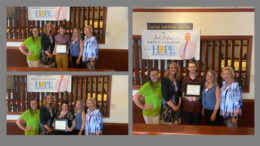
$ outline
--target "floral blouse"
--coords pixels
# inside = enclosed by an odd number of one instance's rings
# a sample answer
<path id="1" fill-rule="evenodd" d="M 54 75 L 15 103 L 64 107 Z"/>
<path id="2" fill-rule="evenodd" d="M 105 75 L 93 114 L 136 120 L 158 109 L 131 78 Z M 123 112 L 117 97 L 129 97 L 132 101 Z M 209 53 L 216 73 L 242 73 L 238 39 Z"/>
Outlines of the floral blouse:
<path id="1" fill-rule="evenodd" d="M 102 114 L 99 109 L 95 109 L 91 114 L 88 108 L 86 116 L 85 132 L 86 135 L 96 135 L 96 134 L 100 129 L 101 134 L 102 132 L 103 125 Z"/>
<path id="2" fill-rule="evenodd" d="M 61 112 L 59 112 L 56 117 L 58 119 L 68 119 L 68 127 L 70 127 L 71 128 L 73 120 L 75 119 L 75 116 L 70 112 L 69 112 L 63 116 L 64 117 L 59 118 Z"/>
<path id="3" fill-rule="evenodd" d="M 96 55 L 96 61 L 98 58 L 98 43 L 97 39 L 93 36 L 91 36 L 87 41 L 87 36 L 84 37 L 84 42 L 83 57 L 83 62 L 90 62 L 92 58 L 92 57 Z"/>
<path id="4" fill-rule="evenodd" d="M 224 117 L 223 118 L 227 119 L 233 116 L 237 108 L 239 108 L 239 115 L 241 115 L 242 101 L 242 92 L 241 87 L 238 82 L 233 82 L 228 85 L 229 86 L 225 88 L 226 84 L 225 80 L 221 88 L 221 94 L 220 111 L 220 115 Z"/>

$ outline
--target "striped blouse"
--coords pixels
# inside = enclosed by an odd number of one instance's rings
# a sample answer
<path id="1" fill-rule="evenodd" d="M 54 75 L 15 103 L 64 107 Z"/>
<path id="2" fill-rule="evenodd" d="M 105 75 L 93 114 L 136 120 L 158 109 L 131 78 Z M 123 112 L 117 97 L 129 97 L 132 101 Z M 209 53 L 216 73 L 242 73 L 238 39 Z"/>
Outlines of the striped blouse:
<path id="1" fill-rule="evenodd" d="M 224 117 L 223 118 L 227 119 L 233 116 L 237 108 L 239 108 L 239 116 L 241 115 L 242 101 L 242 92 L 241 87 L 238 82 L 235 82 L 235 81 L 229 84 L 228 87 L 225 88 L 226 84 L 226 81 L 224 81 L 222 86 L 221 89 L 221 94 L 220 111 L 220 115 Z"/>

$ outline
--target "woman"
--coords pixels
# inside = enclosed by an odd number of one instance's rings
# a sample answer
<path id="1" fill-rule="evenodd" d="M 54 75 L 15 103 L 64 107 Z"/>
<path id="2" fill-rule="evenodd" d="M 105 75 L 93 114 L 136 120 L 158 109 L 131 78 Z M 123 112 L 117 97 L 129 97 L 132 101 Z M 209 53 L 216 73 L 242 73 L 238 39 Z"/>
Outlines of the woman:
<path id="1" fill-rule="evenodd" d="M 226 126 L 229 127 L 237 127 L 238 116 L 241 116 L 242 100 L 242 92 L 241 87 L 238 82 L 234 81 L 234 72 L 233 68 L 229 67 L 224 67 L 222 71 L 222 77 L 224 80 L 224 81 L 221 88 L 221 94 L 220 111 L 220 115 L 224 118 Z"/>
<path id="2" fill-rule="evenodd" d="M 45 26 L 43 30 L 43 32 L 41 42 L 42 49 L 40 59 L 40 65 L 41 67 L 50 68 L 55 66 L 55 58 L 52 53 L 53 53 L 55 44 L 54 33 L 53 24 L 50 22 L 48 22 Z"/>
<path id="3" fill-rule="evenodd" d="M 74 135 L 84 135 L 85 133 L 84 129 L 85 127 L 86 120 L 86 116 L 84 108 L 85 106 L 83 101 L 82 100 L 78 100 L 76 101 L 75 112 L 76 122 L 76 126 L 73 132 Z"/>
<path id="4" fill-rule="evenodd" d="M 39 34 L 39 29 L 37 27 L 33 27 L 32 30 L 32 35 L 28 38 L 19 46 L 19 51 L 20 49 L 21 53 L 27 56 L 27 59 L 28 67 L 40 67 L 40 62 L 41 44 L 41 36 Z M 26 47 L 28 48 L 28 51 L 25 50 L 27 50 Z"/>
<path id="5" fill-rule="evenodd" d="M 219 121 L 219 113 L 220 95 L 220 88 L 218 85 L 217 80 L 217 76 L 216 72 L 212 70 L 208 70 L 206 76 L 206 80 L 204 88 L 202 92 L 202 116 L 206 116 L 205 117 L 207 124 L 207 125 L 214 126 L 218 125 Z"/>
<path id="6" fill-rule="evenodd" d="M 37 103 L 35 99 L 32 99 L 30 102 L 30 108 L 28 109 L 21 115 L 16 122 L 17 126 L 24 131 L 25 135 L 37 135 L 39 134 L 40 124 L 40 111 L 41 110 L 37 109 Z"/>
<path id="7" fill-rule="evenodd" d="M 78 28 L 74 28 L 71 41 L 70 46 L 70 62 L 71 60 L 75 68 L 81 68 L 82 64 L 81 57 L 82 57 L 83 49 L 83 40 L 82 42 L 81 37 L 80 30 Z"/>
<path id="8" fill-rule="evenodd" d="M 83 56 L 82 61 L 87 63 L 86 64 L 88 69 L 95 69 L 95 65 L 98 58 L 98 43 L 97 39 L 93 36 L 93 30 L 91 26 L 86 26 L 84 29 L 84 35 L 85 33 L 84 41 L 84 45 Z"/>
<path id="9" fill-rule="evenodd" d="M 60 135 L 70 135 L 73 130 L 76 126 L 76 123 L 74 115 L 70 112 L 69 111 L 68 106 L 69 108 L 68 101 L 64 100 L 66 101 L 63 101 L 61 107 L 61 111 L 56 115 L 56 119 L 64 119 L 68 121 L 68 125 L 67 130 L 63 131 L 56 131 L 55 134 Z"/>
<path id="10" fill-rule="evenodd" d="M 54 120 L 55 114 L 55 107 L 54 98 L 52 94 L 48 94 L 44 99 L 43 101 L 43 105 L 40 109 L 40 135 L 49 135 L 53 134 L 53 129 L 52 125 Z"/>
<path id="11" fill-rule="evenodd" d="M 102 135 L 103 124 L 102 115 L 102 114 L 99 109 L 96 108 L 96 100 L 93 98 L 89 98 L 88 100 L 87 98 L 86 104 L 88 108 L 86 116 L 85 133 L 85 135 Z"/>
<path id="12" fill-rule="evenodd" d="M 161 108 L 162 100 L 161 88 L 161 84 L 162 83 L 158 82 L 158 71 L 156 68 L 152 68 L 149 73 L 148 76 L 148 80 L 135 95 L 134 94 L 133 100 L 138 107 L 143 110 L 143 116 L 146 124 L 159 124 Z M 145 100 L 143 103 L 142 100 L 145 99 Z"/>
<path id="13" fill-rule="evenodd" d="M 181 124 L 181 113 L 180 109 L 181 101 L 181 86 L 179 80 L 180 76 L 178 67 L 176 63 L 174 62 L 172 62 L 168 64 L 168 65 L 164 75 L 164 79 L 162 82 L 162 89 L 161 87 L 163 99 L 161 115 L 161 123 L 166 123 L 178 125 Z"/>
<path id="14" fill-rule="evenodd" d="M 56 59 L 57 67 L 60 68 L 64 68 L 64 69 L 68 68 L 68 57 L 70 42 L 70 36 L 66 34 L 67 28 L 68 27 L 64 24 L 60 26 L 59 30 L 59 34 L 55 36 L 55 46 L 54 53 L 52 54 L 56 55 Z"/>

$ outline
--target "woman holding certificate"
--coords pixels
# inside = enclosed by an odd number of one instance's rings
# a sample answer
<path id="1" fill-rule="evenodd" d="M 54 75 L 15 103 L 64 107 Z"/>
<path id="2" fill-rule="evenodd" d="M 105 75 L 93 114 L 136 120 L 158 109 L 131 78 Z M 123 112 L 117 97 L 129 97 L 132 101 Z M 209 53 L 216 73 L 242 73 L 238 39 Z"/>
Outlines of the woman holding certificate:
<path id="1" fill-rule="evenodd" d="M 181 86 L 179 80 L 180 76 L 179 71 L 179 69 L 176 63 L 174 62 L 172 62 L 168 64 L 168 65 L 164 75 L 164 79 L 162 81 L 162 89 L 161 87 L 163 99 L 162 105 L 161 118 L 160 123 L 166 123 L 178 125 L 181 124 L 181 113 L 180 109 L 181 101 Z"/>
<path id="2" fill-rule="evenodd" d="M 55 114 L 55 107 L 54 98 L 52 94 L 48 94 L 44 99 L 43 101 L 43 105 L 40 109 L 40 122 L 41 120 L 40 129 L 40 135 L 49 135 L 53 134 L 53 129 L 52 125 L 54 120 Z"/>
<path id="3" fill-rule="evenodd" d="M 37 135 L 39 134 L 40 124 L 40 111 L 41 110 L 37 109 L 37 101 L 34 99 L 33 98 L 30 102 L 30 108 L 26 110 L 16 122 L 17 126 L 24 131 L 25 135 Z"/>
<path id="4" fill-rule="evenodd" d="M 69 111 L 68 106 L 69 108 L 68 101 L 64 100 L 66 101 L 63 101 L 61 107 L 61 111 L 57 114 L 54 124 L 55 130 L 55 134 L 60 135 L 70 135 L 74 128 L 75 128 L 76 124 L 76 123 L 74 115 L 70 112 Z"/>
<path id="5" fill-rule="evenodd" d="M 41 46 L 41 36 L 39 34 L 39 29 L 37 27 L 33 27 L 32 30 L 32 35 L 23 42 L 19 47 L 20 52 L 28 57 L 26 57 L 27 59 L 28 67 L 40 67 L 40 55 L 42 47 Z M 28 48 L 28 51 L 26 51 L 27 49 L 25 48 Z"/>
<path id="6" fill-rule="evenodd" d="M 224 67 L 222 70 L 222 77 L 224 80 L 224 81 L 221 88 L 221 94 L 220 111 L 220 115 L 223 116 L 225 123 L 227 127 L 237 127 L 238 116 L 241 116 L 242 100 L 242 92 L 241 87 L 238 82 L 237 83 L 234 79 L 234 72 L 233 68 L 229 67 Z"/>
<path id="7" fill-rule="evenodd" d="M 75 68 L 81 68 L 82 66 L 82 61 L 81 59 L 83 51 L 83 40 L 82 42 L 81 37 L 80 30 L 78 28 L 74 28 L 71 41 L 70 46 L 70 62 L 71 60 Z"/>
<path id="8" fill-rule="evenodd" d="M 40 59 L 40 65 L 41 67 L 50 68 L 55 66 L 55 58 L 52 53 L 53 53 L 55 44 L 54 35 L 54 33 L 53 24 L 50 22 L 46 24 L 44 28 L 41 41 L 42 49 Z"/>
<path id="9" fill-rule="evenodd" d="M 62 25 L 61 25 L 59 30 L 59 34 L 55 36 L 55 49 L 53 54 L 56 55 L 56 59 L 57 67 L 60 68 L 68 68 L 68 57 L 70 42 L 70 36 L 66 34 L 67 28 L 68 27 L 64 24 Z"/>
<path id="10" fill-rule="evenodd" d="M 74 135 L 85 135 L 85 131 L 84 130 L 86 121 L 85 106 L 83 101 L 81 100 L 77 100 L 76 103 L 75 110 L 74 114 L 75 112 L 76 122 L 76 126 L 73 132 Z"/>
<path id="11" fill-rule="evenodd" d="M 219 113 L 220 95 L 220 88 L 218 85 L 217 80 L 217 76 L 216 72 L 212 70 L 208 70 L 206 76 L 206 80 L 204 88 L 202 92 L 202 116 L 206 116 L 205 117 L 207 124 L 208 125 L 212 126 L 216 126 L 218 124 L 219 120 Z"/>
<path id="12" fill-rule="evenodd" d="M 84 29 L 84 35 L 85 33 L 84 41 L 84 45 L 83 56 L 82 61 L 87 63 L 86 64 L 88 69 L 95 69 L 95 65 L 98 58 L 98 43 L 97 39 L 93 36 L 93 28 L 90 26 L 86 26 Z"/>
<path id="13" fill-rule="evenodd" d="M 86 104 L 88 108 L 86 116 L 85 133 L 85 135 L 102 135 L 103 124 L 102 115 L 102 114 L 98 108 L 97 110 L 96 104 L 96 100 L 93 98 L 89 98 L 88 100 L 87 98 Z"/>
<path id="14" fill-rule="evenodd" d="M 162 102 L 161 83 L 157 81 L 159 80 L 158 73 L 158 69 L 154 68 L 152 68 L 149 73 L 148 76 L 148 82 L 145 83 L 138 92 L 134 95 L 133 100 L 138 107 L 143 110 L 143 116 L 146 124 L 159 124 L 160 118 L 161 106 Z M 144 98 L 144 102 L 143 100 Z"/>

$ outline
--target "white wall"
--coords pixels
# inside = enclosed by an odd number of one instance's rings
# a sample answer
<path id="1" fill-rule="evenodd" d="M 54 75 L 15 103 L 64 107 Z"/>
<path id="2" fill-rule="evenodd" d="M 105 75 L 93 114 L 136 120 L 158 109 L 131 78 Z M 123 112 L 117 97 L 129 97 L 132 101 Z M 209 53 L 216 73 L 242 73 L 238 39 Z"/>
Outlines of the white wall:
<path id="1" fill-rule="evenodd" d="M 108 118 L 103 118 L 103 122 L 106 123 L 128 123 L 128 81 L 128 76 L 126 75 L 113 75 L 112 78 L 111 96 L 110 113 L 110 117 Z M 20 116 L 21 115 L 7 115 L 7 120 L 17 120 Z"/>
<path id="2" fill-rule="evenodd" d="M 119 49 L 128 49 L 128 7 L 108 7 L 107 10 L 107 18 L 106 33 L 105 44 L 103 45 L 99 45 L 99 48 Z"/>
<path id="3" fill-rule="evenodd" d="M 193 30 L 201 30 L 201 35 L 250 35 L 254 36 L 255 26 L 255 20 L 254 22 L 255 13 L 253 12 L 196 12 L 133 12 L 133 35 L 140 35 L 142 31 L 147 28 L 147 23 L 193 23 Z M 243 98 L 248 99 L 254 99 L 255 95 L 254 78 L 254 67 L 255 63 L 254 56 L 255 49 L 254 44 L 254 39 L 253 37 L 252 56 L 251 64 L 250 85 L 250 89 L 249 93 L 243 94 Z"/>
<path id="4" fill-rule="evenodd" d="M 128 123 L 128 112 L 129 114 L 128 107 L 128 76 L 126 75 L 113 75 L 112 78 L 111 98 L 110 111 L 110 116 L 109 118 L 105 118 L 103 119 L 105 123 Z"/>
<path id="5" fill-rule="evenodd" d="M 106 27 L 106 31 L 105 44 L 103 44 L 99 45 L 99 48 L 106 49 L 128 49 L 128 7 L 107 7 L 107 14 Z M 16 42 L 7 42 L 7 46 L 18 46 L 22 43 Z"/>

